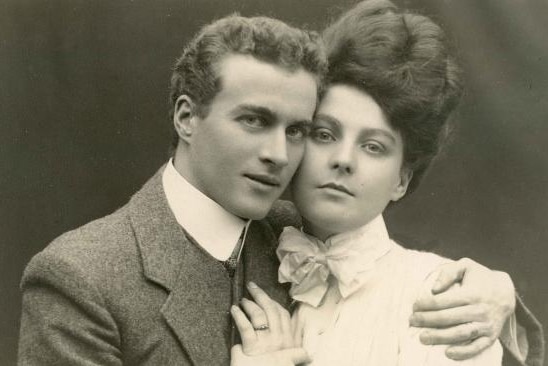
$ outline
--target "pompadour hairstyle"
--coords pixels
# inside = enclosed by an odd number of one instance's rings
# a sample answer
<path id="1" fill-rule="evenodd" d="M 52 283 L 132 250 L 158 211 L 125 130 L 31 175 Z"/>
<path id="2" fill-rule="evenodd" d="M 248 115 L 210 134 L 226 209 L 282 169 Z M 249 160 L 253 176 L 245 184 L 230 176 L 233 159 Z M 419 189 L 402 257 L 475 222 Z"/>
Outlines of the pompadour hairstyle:
<path id="1" fill-rule="evenodd" d="M 462 91 L 459 68 L 449 51 L 448 43 L 442 29 L 427 17 L 400 9 L 388 0 L 367 0 L 359 3 L 347 12 L 324 31 L 323 37 L 328 55 L 329 68 L 326 83 L 351 85 L 368 94 L 380 105 L 390 125 L 402 134 L 404 145 L 404 166 L 413 172 L 413 177 L 407 190 L 408 194 L 415 190 L 432 160 L 436 155 L 449 129 L 448 117 L 458 104 Z"/>

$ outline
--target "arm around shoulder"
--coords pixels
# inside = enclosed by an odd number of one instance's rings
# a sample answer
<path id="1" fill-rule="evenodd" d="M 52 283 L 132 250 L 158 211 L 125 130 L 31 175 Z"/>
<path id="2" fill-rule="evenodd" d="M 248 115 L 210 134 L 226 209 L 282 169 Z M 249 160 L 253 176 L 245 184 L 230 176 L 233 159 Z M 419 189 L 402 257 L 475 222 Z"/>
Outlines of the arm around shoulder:
<path id="1" fill-rule="evenodd" d="M 503 365 L 503 349 L 500 340 L 490 341 L 488 345 L 483 347 L 481 351 L 467 357 L 459 359 L 453 359 L 448 357 L 448 345 L 441 342 L 424 342 L 421 337 L 422 329 L 411 325 L 404 334 L 400 343 L 400 358 L 398 366 L 451 366 L 455 365 L 468 366 L 499 366 Z M 419 302 L 423 299 L 429 299 L 432 295 L 432 289 L 439 276 L 437 268 L 427 276 L 418 292 L 413 298 Z M 439 331 L 451 331 L 451 324 L 454 316 L 449 313 L 458 308 L 448 308 L 449 314 L 442 314 L 437 321 L 441 321 Z M 471 343 L 465 331 L 465 336 L 460 345 L 464 346 Z M 457 291 L 461 290 L 460 283 L 452 287 L 452 291 Z M 447 324 L 443 317 L 448 315 L 451 315 L 447 318 L 450 322 Z M 453 327 L 456 331 L 457 336 L 460 332 L 458 325 L 457 327 Z M 465 327 L 471 323 L 460 324 Z M 457 309 L 457 314 L 461 313 Z M 458 346 L 453 343 L 453 347 Z M 441 303 L 445 303 L 444 299 Z"/>
<path id="2" fill-rule="evenodd" d="M 19 342 L 18 361 L 19 365 L 121 365 L 120 339 L 116 324 L 106 308 L 101 294 L 86 274 L 85 269 L 68 259 L 63 258 L 56 253 L 47 250 L 34 257 L 25 270 L 21 285 L 23 296 L 21 325 Z"/>

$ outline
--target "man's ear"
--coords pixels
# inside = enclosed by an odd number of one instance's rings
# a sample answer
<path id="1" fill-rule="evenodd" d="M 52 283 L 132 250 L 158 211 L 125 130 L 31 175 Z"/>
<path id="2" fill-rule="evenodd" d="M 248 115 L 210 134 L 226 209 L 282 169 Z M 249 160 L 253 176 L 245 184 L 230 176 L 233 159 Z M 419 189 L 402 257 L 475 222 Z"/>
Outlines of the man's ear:
<path id="1" fill-rule="evenodd" d="M 197 108 L 195 104 L 192 100 L 188 95 L 180 95 L 175 104 L 173 119 L 174 127 L 180 139 L 184 141 L 189 142 L 192 137 L 196 125 L 197 119 L 196 110 Z"/>
<path id="2" fill-rule="evenodd" d="M 406 167 L 402 167 L 400 174 L 400 181 L 394 189 L 394 191 L 392 197 L 392 201 L 397 201 L 403 197 L 405 195 L 410 182 L 413 176 L 413 171 L 410 169 Z"/>

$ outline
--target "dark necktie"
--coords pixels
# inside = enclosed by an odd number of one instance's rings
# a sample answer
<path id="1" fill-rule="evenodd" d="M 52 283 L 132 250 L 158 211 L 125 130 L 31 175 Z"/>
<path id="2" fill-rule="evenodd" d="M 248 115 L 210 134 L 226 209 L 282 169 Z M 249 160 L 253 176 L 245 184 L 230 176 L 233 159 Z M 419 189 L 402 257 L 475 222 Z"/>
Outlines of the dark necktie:
<path id="1" fill-rule="evenodd" d="M 245 229 L 244 229 L 241 234 L 235 247 L 229 258 L 226 260 L 221 262 L 227 271 L 229 275 L 230 278 L 233 278 L 235 274 L 238 263 L 239 256 L 240 250 L 243 244 L 243 239 L 245 231 Z"/>

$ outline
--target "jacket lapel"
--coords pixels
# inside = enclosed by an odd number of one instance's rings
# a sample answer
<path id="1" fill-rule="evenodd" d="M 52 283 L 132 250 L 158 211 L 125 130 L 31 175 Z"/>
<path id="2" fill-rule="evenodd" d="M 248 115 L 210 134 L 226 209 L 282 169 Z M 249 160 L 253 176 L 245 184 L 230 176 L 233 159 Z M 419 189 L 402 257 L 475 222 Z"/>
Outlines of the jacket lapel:
<path id="1" fill-rule="evenodd" d="M 229 364 L 229 339 L 231 327 L 229 310 L 231 303 L 231 292 L 230 281 L 224 267 L 185 237 L 181 243 L 185 250 L 185 255 L 183 259 L 178 279 L 161 311 L 169 325 L 178 337 L 193 361 L 196 365 Z"/>
<path id="2" fill-rule="evenodd" d="M 230 329 L 230 320 L 228 311 L 230 306 L 230 282 L 226 272 L 222 265 L 195 244 L 186 234 L 177 222 L 168 205 L 162 186 L 162 169 L 130 200 L 130 215 L 140 251 L 145 278 L 161 286 L 168 291 L 169 295 L 161 310 L 166 321 L 179 340 L 188 355 L 196 365 L 229 363 L 228 341 Z"/>

